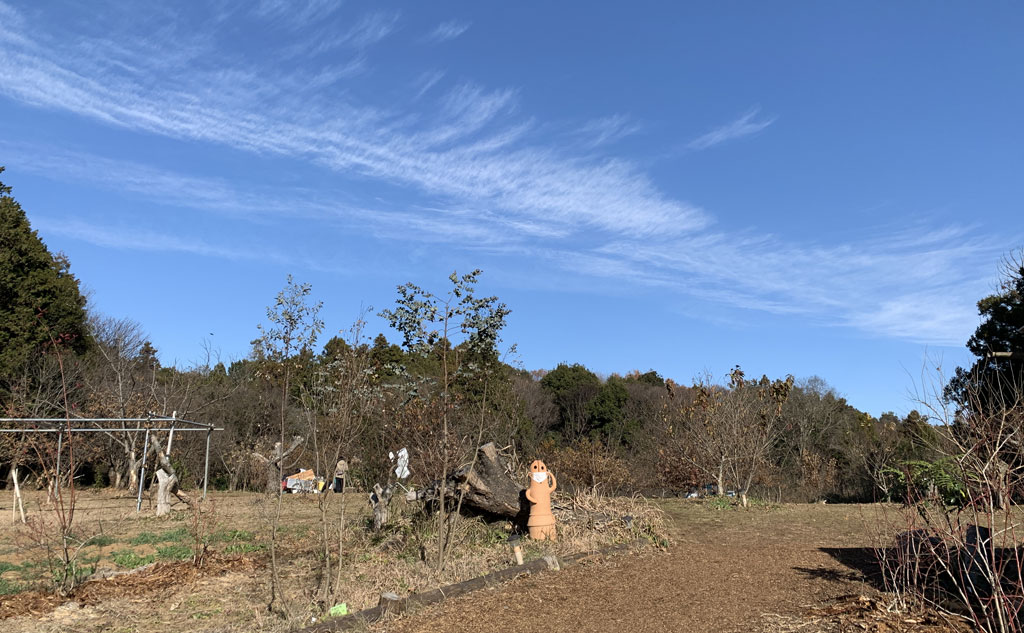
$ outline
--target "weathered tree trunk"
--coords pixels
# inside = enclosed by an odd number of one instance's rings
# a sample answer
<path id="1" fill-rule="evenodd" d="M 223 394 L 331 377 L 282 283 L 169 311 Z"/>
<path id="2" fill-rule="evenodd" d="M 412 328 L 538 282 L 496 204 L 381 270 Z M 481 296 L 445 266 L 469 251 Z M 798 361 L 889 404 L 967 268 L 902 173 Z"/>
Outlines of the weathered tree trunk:
<path id="1" fill-rule="evenodd" d="M 170 495 L 174 495 L 189 507 L 195 510 L 195 500 L 178 488 L 179 481 L 175 470 L 169 459 L 162 449 L 159 440 L 155 435 L 151 440 L 159 468 L 156 472 L 158 482 L 156 516 L 161 516 L 170 512 Z"/>
<path id="2" fill-rule="evenodd" d="M 521 509 L 520 494 L 522 487 L 509 477 L 506 464 L 493 443 L 488 443 L 479 447 L 476 462 L 472 468 L 465 466 L 449 474 L 446 480 L 446 488 L 463 494 L 463 506 L 477 512 L 492 516 L 515 520 L 520 515 Z M 436 482 L 418 494 L 418 498 L 437 499 L 440 482 Z"/>
<path id="3" fill-rule="evenodd" d="M 156 512 L 156 516 L 162 516 L 169 513 L 171 508 L 170 503 L 170 498 L 171 492 L 177 485 L 177 476 L 166 473 L 162 468 L 156 471 L 156 475 L 158 482 Z"/>
<path id="4" fill-rule="evenodd" d="M 135 492 L 138 490 L 139 480 L 139 472 L 141 464 L 141 459 L 137 458 L 136 453 L 133 451 L 129 453 L 126 466 L 128 481 L 128 492 Z"/>
<path id="5" fill-rule="evenodd" d="M 290 454 L 296 450 L 303 441 L 302 436 L 294 436 L 292 442 L 288 448 L 284 450 L 281 442 L 276 442 L 274 448 L 269 457 L 254 452 L 253 456 L 259 460 L 265 467 L 267 476 L 266 491 L 269 494 L 277 493 L 280 490 L 281 482 L 279 478 L 281 471 L 280 465 Z"/>
<path id="6" fill-rule="evenodd" d="M 382 487 L 379 483 L 374 485 L 374 490 L 370 497 L 370 501 L 373 511 L 373 527 L 375 532 L 379 532 L 389 522 L 390 508 L 390 500 L 393 494 L 393 487 L 390 483 L 386 487 Z"/>

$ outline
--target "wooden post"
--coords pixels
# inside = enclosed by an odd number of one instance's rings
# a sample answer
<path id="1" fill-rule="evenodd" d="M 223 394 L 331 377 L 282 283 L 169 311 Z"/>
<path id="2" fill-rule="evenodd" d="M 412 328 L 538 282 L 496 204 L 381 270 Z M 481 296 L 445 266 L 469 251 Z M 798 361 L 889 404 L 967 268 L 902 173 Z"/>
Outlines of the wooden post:
<path id="1" fill-rule="evenodd" d="M 142 492 L 145 480 L 145 467 L 148 450 L 149 440 L 149 429 L 147 429 L 145 433 L 144 446 L 138 483 L 137 500 L 137 505 L 136 512 L 140 512 L 141 508 Z"/>
<path id="2" fill-rule="evenodd" d="M 381 617 L 384 617 L 388 615 L 397 615 L 400 611 L 402 603 L 397 594 L 391 592 L 381 593 L 378 604 Z"/>
<path id="3" fill-rule="evenodd" d="M 18 468 L 16 464 L 12 469 L 14 488 L 14 498 L 15 504 L 20 512 L 22 523 L 26 523 L 26 519 L 20 487 L 18 479 Z M 17 509 L 12 505 L 12 523 L 16 522 L 15 510 Z"/>
<path id="4" fill-rule="evenodd" d="M 507 540 L 507 542 L 512 548 L 514 557 L 516 564 L 520 566 L 524 564 L 520 536 L 517 534 L 511 534 Z"/>
<path id="5" fill-rule="evenodd" d="M 172 421 L 171 426 L 168 437 L 166 456 L 170 457 L 173 441 L 177 411 L 172 412 Z"/>

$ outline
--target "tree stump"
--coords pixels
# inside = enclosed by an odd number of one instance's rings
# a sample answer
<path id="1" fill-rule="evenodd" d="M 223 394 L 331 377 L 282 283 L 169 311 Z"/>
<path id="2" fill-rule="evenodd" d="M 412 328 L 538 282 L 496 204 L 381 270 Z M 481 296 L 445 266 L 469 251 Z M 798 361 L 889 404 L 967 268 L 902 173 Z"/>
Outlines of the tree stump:
<path id="1" fill-rule="evenodd" d="M 397 594 L 391 592 L 381 593 L 378 604 L 381 617 L 385 617 L 389 615 L 398 615 L 401 611 L 402 602 Z"/>
<path id="2" fill-rule="evenodd" d="M 462 503 L 464 508 L 489 517 L 520 521 L 522 509 L 521 494 L 522 487 L 509 477 L 505 460 L 499 455 L 494 443 L 488 443 L 479 447 L 475 464 L 465 466 L 449 474 L 446 480 L 446 490 L 455 491 L 454 496 L 463 495 Z M 436 481 L 417 495 L 419 499 L 436 500 L 439 495 L 440 482 Z"/>
<path id="3" fill-rule="evenodd" d="M 170 495 L 174 495 L 191 509 L 195 510 L 195 500 L 181 490 L 178 486 L 179 482 L 176 471 L 167 456 L 162 450 L 159 440 L 155 437 L 151 440 L 159 468 L 156 472 L 158 482 L 156 516 L 161 516 L 169 513 L 171 508 L 170 503 Z"/>
<path id="4" fill-rule="evenodd" d="M 171 509 L 170 500 L 171 492 L 177 484 L 177 476 L 166 473 L 162 468 L 156 471 L 156 476 L 158 481 L 156 511 L 156 516 L 162 516 L 168 514 Z"/>

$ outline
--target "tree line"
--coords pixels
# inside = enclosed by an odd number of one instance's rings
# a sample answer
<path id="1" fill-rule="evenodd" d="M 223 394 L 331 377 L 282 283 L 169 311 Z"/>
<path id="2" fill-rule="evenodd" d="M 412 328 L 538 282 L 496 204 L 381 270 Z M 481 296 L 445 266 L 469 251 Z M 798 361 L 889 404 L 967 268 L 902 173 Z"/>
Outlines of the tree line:
<path id="1" fill-rule="evenodd" d="M 479 271 L 452 275 L 436 293 L 411 283 L 398 286 L 394 305 L 379 313 L 398 335 L 394 343 L 383 333 L 368 333 L 362 318 L 345 331 L 327 337 L 312 287 L 289 278 L 258 326 L 249 356 L 227 364 L 209 359 L 186 368 L 162 366 L 141 324 L 90 311 L 65 256 L 51 253 L 30 226 L 25 212 L 0 182 L 0 412 L 7 417 L 88 417 L 125 418 L 172 414 L 224 428 L 212 437 L 210 486 L 234 491 L 277 487 L 280 474 L 303 466 L 329 478 L 338 459 L 350 463 L 349 481 L 365 488 L 395 478 L 389 453 L 408 447 L 412 485 L 422 486 L 471 461 L 477 445 L 495 441 L 515 467 L 541 456 L 568 486 L 599 486 L 608 491 L 676 494 L 701 491 L 792 501 L 872 501 L 901 494 L 923 466 L 940 462 L 947 432 L 916 411 L 902 417 L 889 412 L 876 418 L 852 406 L 822 378 L 750 377 L 738 366 L 725 377 L 704 376 L 682 385 L 652 370 L 600 376 L 579 363 L 563 363 L 550 370 L 527 371 L 512 364 L 501 334 L 510 311 L 498 298 L 478 293 Z M 142 432 L 114 430 L 76 438 L 76 480 L 81 484 L 136 489 L 144 449 Z M 972 351 L 983 350 L 985 336 L 1001 335 L 1000 344 L 1024 349 L 1024 332 L 1000 325 L 1020 316 L 1022 268 L 1010 269 L 1004 298 L 982 300 L 983 324 L 972 340 Z M 0 438 L 0 477 L 16 464 L 44 483 L 55 437 L 6 435 Z M 176 438 L 175 468 L 183 485 L 199 485 L 203 474 L 200 438 Z M 977 368 L 958 371 L 945 396 L 953 400 L 980 375 Z M 1008 371 L 1015 359 L 979 357 L 994 371 Z"/>

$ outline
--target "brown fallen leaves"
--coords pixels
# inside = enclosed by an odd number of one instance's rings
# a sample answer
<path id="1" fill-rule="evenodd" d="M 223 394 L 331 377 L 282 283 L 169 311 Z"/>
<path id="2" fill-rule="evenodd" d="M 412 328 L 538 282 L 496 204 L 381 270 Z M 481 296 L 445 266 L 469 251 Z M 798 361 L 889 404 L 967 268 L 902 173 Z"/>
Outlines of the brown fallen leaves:
<path id="1" fill-rule="evenodd" d="M 801 615 L 785 615 L 773 614 L 765 616 L 767 633 L 850 633 L 863 631 L 870 633 L 967 633 L 972 629 L 963 621 L 931 611 L 909 613 L 890 610 L 879 599 L 857 594 L 837 597 L 824 606 L 809 608 Z"/>
<path id="2" fill-rule="evenodd" d="M 63 604 L 71 602 L 84 606 L 100 603 L 106 599 L 128 595 L 142 596 L 171 587 L 190 583 L 200 578 L 220 575 L 228 572 L 252 571 L 261 564 L 249 557 L 208 557 L 203 567 L 197 567 L 190 562 L 158 562 L 135 573 L 125 573 L 102 579 L 88 581 L 79 586 L 70 597 L 62 597 L 40 591 L 28 591 L 0 598 L 0 620 L 20 616 L 37 616 L 48 613 Z"/>

